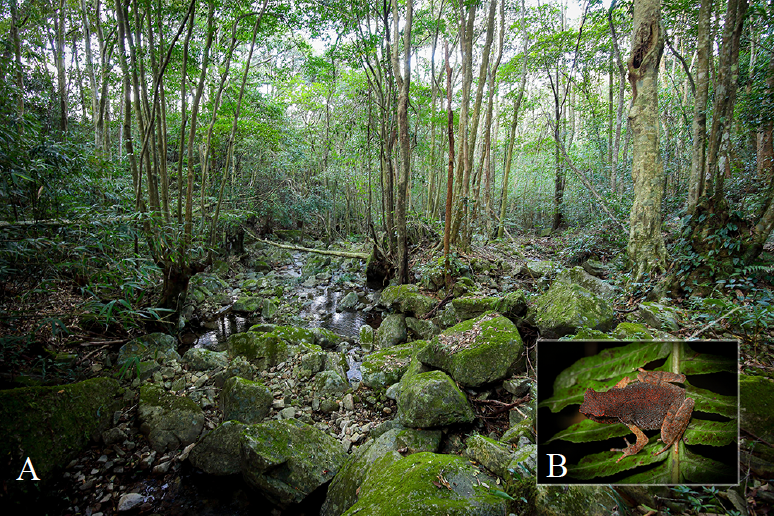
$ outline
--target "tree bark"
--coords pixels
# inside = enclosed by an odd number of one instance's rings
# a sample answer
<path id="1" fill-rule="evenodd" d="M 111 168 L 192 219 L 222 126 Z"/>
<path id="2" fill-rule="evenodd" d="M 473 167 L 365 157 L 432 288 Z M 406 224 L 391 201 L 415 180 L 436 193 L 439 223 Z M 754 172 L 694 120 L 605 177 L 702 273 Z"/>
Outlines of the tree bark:
<path id="1" fill-rule="evenodd" d="M 446 81 L 447 99 L 447 129 L 449 145 L 448 157 L 448 165 L 445 213 L 444 238 L 445 280 L 447 291 L 450 290 L 452 282 L 451 278 L 449 253 L 450 249 L 450 239 L 451 227 L 454 175 L 454 143 L 453 120 L 453 111 L 451 106 L 452 92 L 452 71 L 449 59 L 449 54 L 448 41 L 445 41 L 445 59 L 447 79 Z"/>
<path id="2" fill-rule="evenodd" d="M 633 279 L 638 281 L 648 274 L 656 274 L 666 269 L 666 251 L 661 230 L 661 205 L 663 194 L 663 168 L 659 154 L 658 85 L 658 72 L 664 45 L 664 38 L 661 25 L 661 0 L 635 0 L 631 55 L 628 61 L 629 78 L 633 91 L 633 99 L 629 117 L 633 134 L 633 157 L 632 174 L 635 198 L 630 213 L 630 228 L 627 252 L 632 265 Z"/>

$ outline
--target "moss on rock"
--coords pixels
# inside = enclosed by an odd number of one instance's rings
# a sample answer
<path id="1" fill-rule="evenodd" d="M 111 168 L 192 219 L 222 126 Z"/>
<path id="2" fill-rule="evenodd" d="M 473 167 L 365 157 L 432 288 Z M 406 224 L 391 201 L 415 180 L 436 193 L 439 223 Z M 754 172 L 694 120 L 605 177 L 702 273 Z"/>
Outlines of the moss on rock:
<path id="1" fill-rule="evenodd" d="M 269 413 L 273 400 L 272 394 L 268 387 L 260 383 L 235 376 L 228 379 L 223 386 L 221 394 L 223 405 L 223 420 L 234 420 L 248 424 L 260 423 Z"/>
<path id="2" fill-rule="evenodd" d="M 194 442 L 200 434 L 204 424 L 204 415 L 200 407 L 192 400 L 184 396 L 176 396 L 167 392 L 162 388 L 153 384 L 141 386 L 140 391 L 140 396 L 138 408 L 138 417 L 141 422 L 140 430 L 146 435 L 152 448 L 160 453 L 169 450 L 174 450 Z"/>
<path id="3" fill-rule="evenodd" d="M 240 438 L 245 425 L 237 421 L 226 421 L 203 437 L 192 450 L 189 456 L 189 460 L 192 465 L 208 474 L 219 476 L 231 475 L 240 473 L 241 469 L 240 448 Z"/>
<path id="4" fill-rule="evenodd" d="M 450 377 L 443 372 L 438 370 L 413 375 L 407 379 L 405 375 L 401 382 L 398 400 L 398 417 L 404 425 L 416 428 L 434 427 L 458 423 L 465 423 L 474 421 L 475 415 L 465 396 Z"/>
<path id="5" fill-rule="evenodd" d="M 412 314 L 416 317 L 422 317 L 433 309 L 438 302 L 434 299 L 419 293 L 419 286 L 412 284 L 390 286 L 383 290 L 379 302 L 383 306 L 394 311 L 405 314 Z"/>
<path id="6" fill-rule="evenodd" d="M 381 324 L 375 333 L 375 343 L 378 348 L 387 348 L 405 342 L 408 336 L 404 314 L 390 314 L 384 318 Z"/>
<path id="7" fill-rule="evenodd" d="M 739 383 L 741 427 L 764 440 L 770 441 L 774 439 L 774 381 L 760 376 L 753 376 L 741 375 L 739 379 Z"/>
<path id="8" fill-rule="evenodd" d="M 122 366 L 127 362 L 136 358 L 140 361 L 146 361 L 150 360 L 161 361 L 174 359 L 179 361 L 181 357 L 177 352 L 177 339 L 173 336 L 158 332 L 145 335 L 132 340 L 127 343 L 120 348 L 117 360 L 117 365 Z"/>
<path id="9" fill-rule="evenodd" d="M 587 327 L 603 331 L 608 331 L 614 323 L 614 311 L 606 302 L 583 287 L 573 283 L 559 283 L 555 282 L 548 291 L 537 300 L 535 322 L 543 335 L 547 337 L 554 338 L 577 332 L 580 328 Z"/>
<path id="10" fill-rule="evenodd" d="M 465 386 L 476 387 L 505 379 L 518 369 L 523 362 L 522 356 L 523 344 L 516 326 L 508 319 L 495 313 L 491 313 L 472 320 L 464 321 L 433 338 L 430 345 L 424 348 L 417 356 L 423 363 L 447 372 L 454 380 Z"/>
<path id="11" fill-rule="evenodd" d="M 265 370 L 275 366 L 288 359 L 289 353 L 287 343 L 273 332 L 261 334 L 248 331 L 249 332 L 240 333 L 229 336 L 227 343 L 229 355 L 233 358 L 237 356 L 243 356 L 260 369 Z"/>
<path id="12" fill-rule="evenodd" d="M 405 344 L 391 347 L 366 356 L 361 365 L 362 381 L 365 386 L 375 389 L 385 388 L 399 381 L 408 368 L 412 356 L 417 348 L 415 342 Z"/>

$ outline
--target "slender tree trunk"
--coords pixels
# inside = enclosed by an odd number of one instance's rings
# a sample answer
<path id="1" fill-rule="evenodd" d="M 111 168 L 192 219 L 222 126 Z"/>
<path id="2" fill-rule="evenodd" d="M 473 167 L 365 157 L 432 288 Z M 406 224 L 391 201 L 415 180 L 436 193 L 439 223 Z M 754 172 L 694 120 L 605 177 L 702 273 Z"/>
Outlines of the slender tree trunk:
<path id="1" fill-rule="evenodd" d="M 654 274 L 664 271 L 666 267 L 666 251 L 661 230 L 661 206 L 663 194 L 663 168 L 659 154 L 658 91 L 658 71 L 664 45 L 664 37 L 661 26 L 661 0 L 635 0 L 631 55 L 628 61 L 629 78 L 633 91 L 633 99 L 629 117 L 634 137 L 632 174 L 635 198 L 630 213 L 630 229 L 627 255 L 632 263 L 634 281 L 639 281 L 645 274 Z"/>
<path id="2" fill-rule="evenodd" d="M 449 152 L 446 195 L 444 238 L 445 278 L 447 293 L 451 290 L 452 279 L 449 254 L 450 250 L 450 238 L 452 219 L 453 185 L 454 179 L 454 144 L 453 121 L 453 111 L 451 106 L 452 92 L 452 71 L 449 59 L 449 54 L 448 41 L 445 41 L 445 57 L 447 81 L 446 80 L 447 102 L 447 129 L 449 145 Z"/>
<path id="3" fill-rule="evenodd" d="M 59 7 L 54 18 L 55 30 L 55 44 L 54 55 L 57 72 L 58 92 L 59 96 L 60 132 L 60 140 L 65 141 L 68 128 L 68 97 L 66 73 L 64 61 L 65 57 L 65 35 L 66 31 L 65 22 L 65 12 L 67 4 L 65 0 L 60 0 Z"/>
<path id="4" fill-rule="evenodd" d="M 693 140 L 692 157 L 687 204 L 687 213 L 691 215 L 695 213 L 699 198 L 704 194 L 706 145 L 707 137 L 706 131 L 707 105 L 709 90 L 709 66 L 711 47 L 711 39 L 710 26 L 712 10 L 712 0 L 702 0 L 698 15 L 696 89 L 696 93 L 693 126 Z"/>
<path id="5" fill-rule="evenodd" d="M 16 112 L 17 116 L 20 120 L 24 115 L 25 108 L 24 97 L 24 91 L 23 70 L 21 58 L 21 48 L 20 39 L 18 33 L 18 27 L 19 19 L 17 5 L 17 0 L 10 0 L 11 20 L 10 32 L 13 49 L 15 65 L 14 70 L 14 77 L 16 89 L 15 95 L 16 97 Z"/>

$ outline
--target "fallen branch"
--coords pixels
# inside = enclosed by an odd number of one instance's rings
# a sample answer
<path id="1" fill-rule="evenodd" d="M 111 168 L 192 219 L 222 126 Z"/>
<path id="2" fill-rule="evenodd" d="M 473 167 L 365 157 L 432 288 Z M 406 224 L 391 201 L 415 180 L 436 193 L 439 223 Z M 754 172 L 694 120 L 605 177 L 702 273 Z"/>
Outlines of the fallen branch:
<path id="1" fill-rule="evenodd" d="M 453 292 L 451 292 L 442 300 L 431 310 L 426 314 L 418 318 L 421 319 L 426 320 L 430 319 L 436 315 L 437 311 L 450 301 L 453 297 Z"/>
<path id="2" fill-rule="evenodd" d="M 728 312 L 717 319 L 714 320 L 709 323 L 695 332 L 690 336 L 688 338 L 689 341 L 695 339 L 699 335 L 722 320 L 728 318 L 732 314 L 742 308 L 742 306 L 737 306 L 737 307 Z"/>
<path id="3" fill-rule="evenodd" d="M 256 234 L 246 227 L 243 227 L 247 233 L 258 241 L 267 244 L 284 249 L 306 252 L 309 252 L 317 254 L 334 256 L 346 258 L 368 259 L 369 254 L 363 253 L 340 251 L 320 250 L 298 246 L 281 244 L 260 238 Z"/>

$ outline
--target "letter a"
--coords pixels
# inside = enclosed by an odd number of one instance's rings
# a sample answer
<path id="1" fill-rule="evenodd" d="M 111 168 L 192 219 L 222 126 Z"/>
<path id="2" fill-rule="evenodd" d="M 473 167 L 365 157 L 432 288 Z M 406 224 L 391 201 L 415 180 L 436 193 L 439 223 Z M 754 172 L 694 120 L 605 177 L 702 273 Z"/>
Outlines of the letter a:
<path id="1" fill-rule="evenodd" d="M 561 477 L 565 476 L 568 472 L 567 468 L 563 465 L 566 463 L 566 459 L 563 455 L 559 454 L 546 454 L 549 458 L 549 473 L 546 477 Z M 554 475 L 553 471 L 555 467 L 561 468 L 562 472 L 560 475 Z M 556 456 L 561 457 L 561 462 L 558 464 L 554 464 L 554 457 Z"/>
<path id="2" fill-rule="evenodd" d="M 30 458 L 28 456 L 19 476 L 16 480 L 23 480 L 23 473 L 27 472 L 31 473 L 32 479 L 38 481 L 40 480 L 37 476 L 33 466 Z"/>

